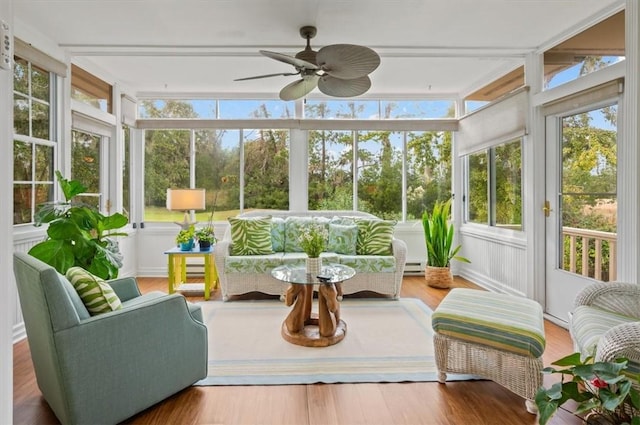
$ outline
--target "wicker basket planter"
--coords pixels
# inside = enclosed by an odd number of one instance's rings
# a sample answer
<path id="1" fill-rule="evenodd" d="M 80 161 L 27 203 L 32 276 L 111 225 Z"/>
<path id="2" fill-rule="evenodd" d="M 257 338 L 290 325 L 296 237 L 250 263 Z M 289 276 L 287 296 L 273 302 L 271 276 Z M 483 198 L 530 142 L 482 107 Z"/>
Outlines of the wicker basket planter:
<path id="1" fill-rule="evenodd" d="M 450 267 L 438 267 L 426 266 L 425 273 L 425 279 L 428 286 L 436 288 L 450 288 L 453 283 L 453 277 L 451 272 Z"/>

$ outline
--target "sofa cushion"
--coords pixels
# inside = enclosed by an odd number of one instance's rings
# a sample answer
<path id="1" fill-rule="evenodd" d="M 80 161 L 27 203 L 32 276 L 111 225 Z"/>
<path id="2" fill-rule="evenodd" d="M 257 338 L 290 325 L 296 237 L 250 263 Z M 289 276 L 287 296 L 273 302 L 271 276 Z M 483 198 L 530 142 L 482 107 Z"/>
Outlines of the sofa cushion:
<path id="1" fill-rule="evenodd" d="M 232 247 L 231 251 L 232 255 L 260 255 L 273 253 L 273 249 L 271 239 L 271 217 L 252 217 L 242 218 L 232 217 L 228 219 L 231 230 Z"/>
<path id="2" fill-rule="evenodd" d="M 231 256 L 225 257 L 225 273 L 254 273 L 263 274 L 270 273 L 271 269 L 281 265 L 283 254 L 281 253 L 272 253 L 274 254 L 262 255 L 253 255 Z"/>
<path id="3" fill-rule="evenodd" d="M 305 267 L 307 256 L 305 253 L 299 253 L 284 253 L 282 259 L 282 264 L 295 267 Z M 333 263 L 339 263 L 339 255 L 335 253 L 327 252 L 322 252 L 320 256 L 323 266 Z"/>
<path id="4" fill-rule="evenodd" d="M 359 273 L 392 273 L 396 271 L 396 261 L 395 257 L 391 256 L 367 255 L 339 255 L 339 263 L 353 268 Z"/>
<path id="5" fill-rule="evenodd" d="M 122 309 L 122 303 L 109 284 L 103 279 L 94 275 L 80 267 L 70 267 L 66 273 L 66 277 L 74 287 L 88 311 L 92 316 L 117 310 Z"/>
<path id="6" fill-rule="evenodd" d="M 358 227 L 358 233 L 356 251 L 357 255 L 392 255 L 391 245 L 393 237 L 393 232 L 396 222 L 377 219 L 357 219 L 356 223 Z"/>
<path id="7" fill-rule="evenodd" d="M 334 252 L 339 254 L 352 255 L 356 255 L 356 248 L 358 232 L 358 226 L 355 224 L 339 224 L 331 222 L 329 224 L 329 236 L 328 240 L 327 251 Z"/>
<path id="8" fill-rule="evenodd" d="M 329 218 L 321 217 L 306 217 L 290 216 L 285 219 L 285 252 L 304 252 L 300 242 L 300 236 L 303 230 L 313 223 L 316 224 L 322 224 L 328 229 Z"/>
<path id="9" fill-rule="evenodd" d="M 271 233 L 272 249 L 276 252 L 283 252 L 285 248 L 285 219 L 280 217 L 272 217 Z"/>
<path id="10" fill-rule="evenodd" d="M 583 356 L 586 356 L 595 354 L 595 348 L 601 337 L 608 331 L 615 326 L 625 323 L 638 321 L 637 319 L 611 312 L 589 306 L 583 305 L 575 308 L 571 318 L 571 329 L 572 337 L 575 342 L 578 349 Z"/>

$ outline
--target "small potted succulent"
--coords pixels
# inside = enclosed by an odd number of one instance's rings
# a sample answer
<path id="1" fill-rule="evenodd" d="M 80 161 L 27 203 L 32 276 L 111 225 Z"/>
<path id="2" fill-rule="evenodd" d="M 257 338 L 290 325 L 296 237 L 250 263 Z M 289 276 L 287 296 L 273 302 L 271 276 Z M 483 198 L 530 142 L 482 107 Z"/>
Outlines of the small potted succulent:
<path id="1" fill-rule="evenodd" d="M 210 249 L 212 245 L 216 240 L 214 234 L 213 227 L 207 226 L 197 230 L 195 233 L 195 237 L 198 241 L 200 251 L 206 251 Z"/>
<path id="2" fill-rule="evenodd" d="M 191 226 L 187 229 L 182 229 L 177 235 L 175 240 L 177 244 L 179 244 L 181 251 L 190 251 L 193 249 L 194 241 L 194 237 L 195 231 L 193 226 Z"/>

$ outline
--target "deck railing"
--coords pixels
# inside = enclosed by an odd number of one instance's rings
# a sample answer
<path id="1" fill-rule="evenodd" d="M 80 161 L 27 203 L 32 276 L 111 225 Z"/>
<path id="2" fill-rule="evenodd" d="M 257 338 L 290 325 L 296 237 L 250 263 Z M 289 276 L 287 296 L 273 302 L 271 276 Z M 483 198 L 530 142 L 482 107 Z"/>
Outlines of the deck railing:
<path id="1" fill-rule="evenodd" d="M 617 245 L 617 234 L 615 233 L 568 227 L 563 227 L 563 239 L 565 244 L 564 255 L 564 265 L 565 269 L 571 272 L 586 276 L 602 281 L 615 281 L 617 276 L 616 269 Z"/>

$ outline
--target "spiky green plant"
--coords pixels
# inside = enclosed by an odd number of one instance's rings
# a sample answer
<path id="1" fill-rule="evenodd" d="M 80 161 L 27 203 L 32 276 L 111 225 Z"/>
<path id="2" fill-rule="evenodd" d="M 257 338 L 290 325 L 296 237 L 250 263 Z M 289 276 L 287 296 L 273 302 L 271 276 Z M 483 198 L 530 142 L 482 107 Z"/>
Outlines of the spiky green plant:
<path id="1" fill-rule="evenodd" d="M 470 263 L 469 259 L 457 255 L 462 245 L 453 247 L 453 242 L 454 228 L 449 222 L 451 206 L 451 199 L 444 202 L 437 200 L 430 215 L 426 210 L 423 214 L 422 221 L 424 230 L 426 246 L 428 266 L 437 267 L 449 267 L 451 259 L 463 262 Z"/>

